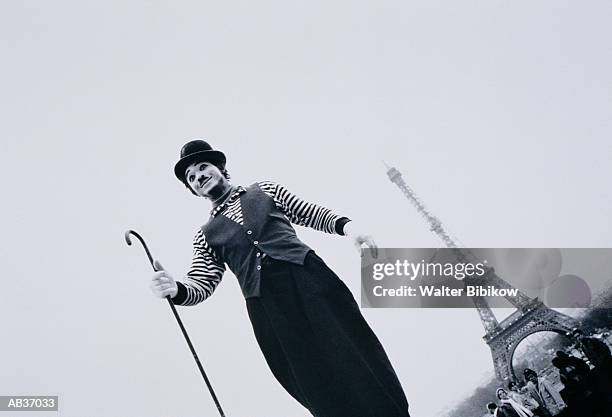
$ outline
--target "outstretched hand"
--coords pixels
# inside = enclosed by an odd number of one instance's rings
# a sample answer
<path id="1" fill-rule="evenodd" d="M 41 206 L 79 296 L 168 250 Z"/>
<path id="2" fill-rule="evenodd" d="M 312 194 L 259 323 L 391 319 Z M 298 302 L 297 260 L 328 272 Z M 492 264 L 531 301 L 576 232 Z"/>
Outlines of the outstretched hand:
<path id="1" fill-rule="evenodd" d="M 378 253 L 378 247 L 375 242 L 372 236 L 360 230 L 359 227 L 353 224 L 355 222 L 351 221 L 344 225 L 343 231 L 346 236 L 353 241 L 354 246 L 362 257 L 364 253 L 362 247 L 364 244 L 372 250 L 372 256 L 377 259 Z"/>

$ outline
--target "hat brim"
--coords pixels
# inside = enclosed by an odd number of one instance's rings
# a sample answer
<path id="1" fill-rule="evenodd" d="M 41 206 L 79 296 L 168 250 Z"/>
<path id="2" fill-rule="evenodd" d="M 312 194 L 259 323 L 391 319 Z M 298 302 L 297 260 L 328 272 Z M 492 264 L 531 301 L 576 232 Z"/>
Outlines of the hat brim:
<path id="1" fill-rule="evenodd" d="M 209 150 L 205 151 L 201 151 L 193 153 L 182 158 L 177 162 L 174 168 L 175 175 L 181 182 L 185 182 L 185 172 L 188 166 L 195 162 L 209 162 L 219 166 L 222 170 L 225 166 L 226 162 L 226 157 L 222 152 L 214 150 Z"/>

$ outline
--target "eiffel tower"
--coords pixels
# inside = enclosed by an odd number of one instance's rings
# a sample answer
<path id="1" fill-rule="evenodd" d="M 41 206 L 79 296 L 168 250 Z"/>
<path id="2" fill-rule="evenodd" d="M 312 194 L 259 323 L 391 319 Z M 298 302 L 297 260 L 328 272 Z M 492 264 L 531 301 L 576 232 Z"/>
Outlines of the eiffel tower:
<path id="1" fill-rule="evenodd" d="M 505 298 L 517 309 L 513 313 L 499 322 L 484 297 L 473 295 L 472 299 L 485 330 L 484 341 L 490 346 L 496 376 L 500 381 L 517 380 L 512 364 L 512 360 L 515 350 L 521 341 L 533 333 L 545 331 L 550 331 L 565 335 L 578 326 L 578 320 L 549 308 L 536 298 L 531 298 L 519 291 L 516 296 L 509 296 Z M 410 187 L 406 184 L 398 170 L 385 164 L 389 179 L 396 184 L 430 226 L 430 230 L 440 237 L 446 246 L 452 249 L 457 259 L 463 262 L 468 260 L 472 261 L 477 258 L 467 249 L 460 249 L 444 228 L 440 220 L 429 212 Z M 484 276 L 477 279 L 481 282 L 486 279 L 486 285 L 492 285 L 497 288 L 512 289 L 511 285 L 496 274 L 493 268 L 488 268 Z M 463 281 L 468 285 L 471 279 L 467 278 Z"/>

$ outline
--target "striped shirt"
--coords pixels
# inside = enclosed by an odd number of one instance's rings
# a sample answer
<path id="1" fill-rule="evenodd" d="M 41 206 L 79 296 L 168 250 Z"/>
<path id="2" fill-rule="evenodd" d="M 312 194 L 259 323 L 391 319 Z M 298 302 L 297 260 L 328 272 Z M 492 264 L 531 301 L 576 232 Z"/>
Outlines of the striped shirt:
<path id="1" fill-rule="evenodd" d="M 326 208 L 303 200 L 290 192 L 282 185 L 269 181 L 257 182 L 261 190 L 274 200 L 275 205 L 286 217 L 290 222 L 298 225 L 314 228 L 315 230 L 343 235 L 343 227 L 350 219 L 336 215 Z M 186 288 L 186 298 L 180 305 L 194 305 L 203 301 L 213 293 L 220 282 L 225 271 L 225 263 L 214 251 L 207 242 L 201 228 L 196 233 L 193 242 L 194 253 L 191 267 L 184 280 L 180 283 Z M 212 217 L 222 215 L 243 226 L 244 222 L 239 196 L 247 190 L 239 185 L 229 198 L 222 204 L 214 208 L 211 212 Z"/>

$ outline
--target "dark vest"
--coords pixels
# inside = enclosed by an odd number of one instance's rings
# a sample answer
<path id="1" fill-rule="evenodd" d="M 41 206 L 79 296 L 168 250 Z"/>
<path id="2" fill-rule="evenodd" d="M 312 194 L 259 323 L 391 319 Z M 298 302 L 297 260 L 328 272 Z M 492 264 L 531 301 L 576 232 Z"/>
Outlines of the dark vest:
<path id="1" fill-rule="evenodd" d="M 273 199 L 262 191 L 256 183 L 246 188 L 246 192 L 242 193 L 240 197 L 244 227 L 221 214 L 211 218 L 202 228 L 206 240 L 213 250 L 237 277 L 242 291 L 245 298 L 260 297 L 261 265 L 261 259 L 264 254 L 275 259 L 303 265 L 306 255 L 312 249 L 299 240 L 294 229 L 284 214 L 277 208 Z"/>

